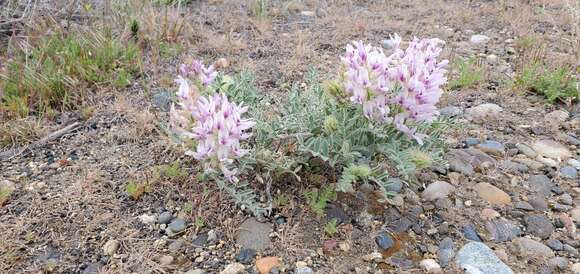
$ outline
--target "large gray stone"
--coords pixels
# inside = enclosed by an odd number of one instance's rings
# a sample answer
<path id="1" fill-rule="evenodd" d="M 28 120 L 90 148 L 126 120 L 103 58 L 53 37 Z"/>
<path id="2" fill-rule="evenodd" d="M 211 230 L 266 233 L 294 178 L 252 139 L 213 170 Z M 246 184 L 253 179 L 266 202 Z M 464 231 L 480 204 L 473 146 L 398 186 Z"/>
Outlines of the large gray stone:
<path id="1" fill-rule="evenodd" d="M 479 242 L 470 242 L 462 247 L 459 251 L 456 257 L 456 262 L 469 274 L 513 274 L 514 272 L 496 256 L 492 250 L 484 244 Z"/>
<path id="2" fill-rule="evenodd" d="M 241 246 L 245 248 L 249 248 L 258 251 L 263 251 L 266 249 L 271 247 L 272 245 L 269 235 L 271 231 L 271 225 L 269 224 L 258 222 L 255 218 L 250 218 L 243 222 L 240 227 L 236 239 L 237 243 Z"/>
<path id="3" fill-rule="evenodd" d="M 555 253 L 547 246 L 540 242 L 525 237 L 521 237 L 513 240 L 515 246 L 519 252 L 521 256 L 527 257 L 538 258 L 550 258 L 555 256 Z"/>

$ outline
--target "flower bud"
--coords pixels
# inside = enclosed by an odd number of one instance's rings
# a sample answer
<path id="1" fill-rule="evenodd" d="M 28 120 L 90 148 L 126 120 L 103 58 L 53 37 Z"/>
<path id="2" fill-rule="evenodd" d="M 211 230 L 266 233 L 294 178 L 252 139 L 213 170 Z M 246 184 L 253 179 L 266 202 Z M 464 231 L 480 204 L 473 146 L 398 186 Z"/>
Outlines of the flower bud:
<path id="1" fill-rule="evenodd" d="M 335 116 L 329 115 L 331 116 L 326 116 L 324 123 L 324 131 L 328 134 L 330 134 L 335 132 L 338 130 L 338 126 L 339 126 L 337 118 Z"/>

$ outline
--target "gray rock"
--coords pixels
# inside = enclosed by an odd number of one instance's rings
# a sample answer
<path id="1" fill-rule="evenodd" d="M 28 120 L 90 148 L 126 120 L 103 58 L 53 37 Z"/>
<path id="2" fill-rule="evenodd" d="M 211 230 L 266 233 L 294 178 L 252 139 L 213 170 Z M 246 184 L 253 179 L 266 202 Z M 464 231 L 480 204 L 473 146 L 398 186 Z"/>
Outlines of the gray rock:
<path id="1" fill-rule="evenodd" d="M 173 216 L 171 212 L 166 211 L 164 212 L 163 212 L 158 216 L 157 221 L 160 224 L 169 224 L 170 222 L 173 218 Z"/>
<path id="2" fill-rule="evenodd" d="M 554 227 L 550 220 L 543 215 L 536 214 L 538 215 L 533 215 L 527 216 L 523 219 L 526 225 L 527 232 L 537 237 L 544 239 L 549 238 L 554 231 Z"/>
<path id="3" fill-rule="evenodd" d="M 538 154 L 530 147 L 528 145 L 521 143 L 517 143 L 516 146 L 519 152 L 533 159 L 537 157 Z"/>
<path id="4" fill-rule="evenodd" d="M 571 166 L 566 166 L 561 168 L 560 169 L 560 174 L 565 178 L 571 179 L 575 179 L 579 176 L 578 175 L 577 169 Z"/>
<path id="5" fill-rule="evenodd" d="M 550 258 L 555 256 L 554 252 L 547 246 L 542 243 L 529 238 L 520 237 L 513 240 L 515 246 L 519 252 L 521 256 L 528 257 Z"/>
<path id="6" fill-rule="evenodd" d="M 465 143 L 467 147 L 469 147 L 477 145 L 481 142 L 480 141 L 478 138 L 466 138 Z"/>
<path id="7" fill-rule="evenodd" d="M 565 205 L 572 205 L 573 203 L 573 199 L 571 195 L 567 193 L 565 193 L 559 197 L 559 202 Z"/>
<path id="8" fill-rule="evenodd" d="M 534 209 L 534 207 L 530 204 L 529 203 L 524 201 L 520 201 L 515 204 L 515 208 L 518 209 L 529 211 L 533 211 Z"/>
<path id="9" fill-rule="evenodd" d="M 570 206 L 558 203 L 556 203 L 553 205 L 553 209 L 554 211 L 563 212 L 567 212 L 571 210 L 573 208 Z"/>
<path id="10" fill-rule="evenodd" d="M 551 239 L 546 242 L 547 246 L 556 251 L 560 251 L 563 250 L 563 243 L 560 241 L 556 239 Z"/>
<path id="11" fill-rule="evenodd" d="M 580 146 L 580 139 L 577 138 L 573 136 L 569 135 L 567 135 L 566 140 L 569 143 L 576 146 Z M 580 121 L 580 118 L 576 118 L 573 120 Z"/>
<path id="12" fill-rule="evenodd" d="M 521 229 L 516 225 L 510 221 L 504 218 L 500 218 L 488 221 L 486 224 L 486 227 L 490 235 L 496 243 L 502 242 L 509 241 L 521 235 L 522 233 Z"/>
<path id="13" fill-rule="evenodd" d="M 535 195 L 528 197 L 528 201 L 536 211 L 540 211 L 543 212 L 548 210 L 548 205 L 545 199 L 540 195 Z"/>
<path id="14" fill-rule="evenodd" d="M 249 248 L 253 249 L 257 251 L 263 251 L 266 249 L 271 247 L 272 245 L 269 235 L 272 228 L 270 224 L 262 223 L 253 218 L 249 218 L 241 224 L 240 228 L 236 237 L 236 242 L 241 246 L 245 248 Z"/>
<path id="15" fill-rule="evenodd" d="M 468 224 L 463 227 L 462 232 L 463 236 L 467 239 L 473 241 L 481 242 L 482 241 L 477 232 L 473 224 Z"/>
<path id="16" fill-rule="evenodd" d="M 540 194 L 546 197 L 550 195 L 553 184 L 549 178 L 545 175 L 533 175 L 529 177 L 528 181 L 532 190 L 535 192 Z"/>
<path id="17" fill-rule="evenodd" d="M 256 256 L 256 252 L 254 249 L 248 248 L 242 248 L 239 253 L 235 256 L 236 261 L 246 264 L 250 263 L 254 258 Z"/>
<path id="18" fill-rule="evenodd" d="M 192 244 L 195 247 L 201 247 L 205 246 L 205 245 L 208 241 L 208 235 L 207 233 L 203 233 L 198 235 L 193 239 Z"/>
<path id="19" fill-rule="evenodd" d="M 294 272 L 296 274 L 314 274 L 314 272 L 310 267 L 304 266 L 300 266 L 302 267 L 297 267 Z"/>
<path id="20" fill-rule="evenodd" d="M 465 111 L 465 117 L 470 120 L 476 123 L 483 123 L 487 122 L 491 120 L 496 120 L 499 118 L 499 114 L 503 111 L 503 108 L 495 104 L 491 103 L 486 103 L 469 108 Z"/>
<path id="21" fill-rule="evenodd" d="M 451 260 L 452 260 L 455 255 L 454 246 L 453 240 L 449 237 L 446 237 L 440 242 L 438 252 L 437 250 L 437 255 L 440 262 L 443 267 L 446 267 Z"/>
<path id="22" fill-rule="evenodd" d="M 505 147 L 500 143 L 496 141 L 485 141 L 485 142 L 478 145 L 476 147 L 480 150 L 486 153 L 498 156 L 502 156 L 505 152 Z"/>
<path id="23" fill-rule="evenodd" d="M 390 179 L 389 179 L 387 183 L 388 183 L 385 187 L 387 191 L 395 193 L 400 193 L 402 189 L 404 184 L 403 180 L 402 180 L 398 178 L 392 178 Z"/>
<path id="24" fill-rule="evenodd" d="M 549 260 L 547 264 L 552 267 L 562 270 L 566 268 L 568 263 L 568 261 L 566 258 L 560 257 L 554 257 Z"/>
<path id="25" fill-rule="evenodd" d="M 572 246 L 568 244 L 564 244 L 563 246 L 563 250 L 569 253 L 570 256 L 575 258 L 579 257 L 580 253 L 577 249 Z"/>
<path id="26" fill-rule="evenodd" d="M 461 108 L 454 106 L 450 106 L 440 109 L 439 111 L 442 116 L 451 117 L 453 117 L 458 116 L 462 114 L 462 112 Z"/>
<path id="27" fill-rule="evenodd" d="M 514 272 L 496 256 L 492 250 L 484 244 L 479 242 L 470 242 L 462 247 L 457 254 L 456 261 L 468 274 L 513 274 Z"/>
<path id="28" fill-rule="evenodd" d="M 544 139 L 545 140 L 540 140 L 534 143 L 532 147 L 538 154 L 544 157 L 555 159 L 560 159 L 565 160 L 571 157 L 571 153 L 569 149 L 565 146 L 559 143 L 552 140 Z"/>
<path id="29" fill-rule="evenodd" d="M 455 187 L 448 183 L 443 181 L 436 181 L 433 183 L 429 184 L 425 190 L 421 193 L 421 196 L 424 200 L 429 201 L 433 201 L 438 199 L 445 198 L 450 194 L 455 191 Z"/>
<path id="30" fill-rule="evenodd" d="M 179 219 L 175 219 L 168 225 L 168 229 L 173 233 L 179 233 L 183 231 L 187 228 L 185 220 L 181 219 L 177 218 Z"/>
<path id="31" fill-rule="evenodd" d="M 351 219 L 341 207 L 332 204 L 326 208 L 325 211 L 326 216 L 328 220 L 336 219 L 337 220 L 337 224 L 350 223 Z"/>
<path id="32" fill-rule="evenodd" d="M 578 170 L 580 170 L 580 161 L 579 161 L 575 159 L 570 159 L 566 162 L 571 166 L 572 166 Z"/>
<path id="33" fill-rule="evenodd" d="M 389 39 L 383 39 L 381 43 L 382 47 L 386 49 L 393 49 L 395 45 L 395 43 L 394 39 L 393 39 L 387 38 Z"/>
<path id="34" fill-rule="evenodd" d="M 375 242 L 381 249 L 385 250 L 390 248 L 396 243 L 388 233 L 381 232 L 383 233 L 381 233 L 375 237 Z"/>
<path id="35" fill-rule="evenodd" d="M 513 172 L 525 173 L 529 171 L 529 167 L 525 165 L 520 163 L 514 162 L 507 160 L 503 161 L 501 161 L 500 166 L 501 167 Z"/>
<path id="36" fill-rule="evenodd" d="M 490 38 L 488 36 L 480 34 L 475 34 L 470 37 L 470 42 L 475 45 L 480 45 L 488 43 L 490 40 Z"/>
<path id="37" fill-rule="evenodd" d="M 89 264 L 82 272 L 82 274 L 97 274 L 101 273 L 101 268 L 104 266 L 100 263 L 91 263 L 93 264 Z"/>

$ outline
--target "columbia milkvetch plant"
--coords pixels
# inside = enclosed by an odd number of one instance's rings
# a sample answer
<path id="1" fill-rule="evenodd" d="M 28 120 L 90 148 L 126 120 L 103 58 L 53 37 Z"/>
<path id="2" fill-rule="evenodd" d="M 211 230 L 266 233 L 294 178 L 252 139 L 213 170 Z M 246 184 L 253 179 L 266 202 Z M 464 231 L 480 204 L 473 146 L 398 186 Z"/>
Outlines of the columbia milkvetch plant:
<path id="1" fill-rule="evenodd" d="M 400 48 L 401 38 L 396 34 L 392 38 L 394 42 L 394 52 L 387 56 L 382 49 L 364 44 L 361 40 L 347 45 L 345 55 L 341 57 L 345 70 L 342 78 L 345 91 L 352 103 L 362 105 L 364 116 L 380 123 L 393 123 L 397 129 L 421 143 L 426 136 L 417 132 L 412 126 L 413 122 L 433 122 L 439 114 L 436 105 L 441 95 L 441 86 L 447 82 L 445 67 L 449 61 L 445 60 L 438 62 L 437 58 L 442 50 L 441 45 L 445 43 L 439 39 L 422 39 L 414 38 L 405 51 Z"/>
<path id="2" fill-rule="evenodd" d="M 313 158 L 324 160 L 331 171 L 341 176 L 335 185 L 327 186 L 334 191 L 353 192 L 355 183 L 373 183 L 388 198 L 389 174 L 385 167 L 394 167 L 397 176 L 410 181 L 418 170 L 442 166 L 442 143 L 438 138 L 446 123 L 438 119 L 437 103 L 441 94 L 441 86 L 446 82 L 445 69 L 446 61 L 437 62 L 443 42 L 437 39 L 414 39 L 405 51 L 400 48 L 400 38 L 395 36 L 396 45 L 393 53 L 388 56 L 380 49 L 358 42 L 347 46 L 346 54 L 341 58 L 344 68 L 339 81 L 332 82 L 324 89 L 315 70 L 310 70 L 306 91 L 294 84 L 286 97 L 258 93 L 251 73 L 244 72 L 234 77 L 218 74 L 212 66 L 206 66 L 200 61 L 181 66 L 176 82 L 179 86 L 176 104 L 171 107 L 170 123 L 173 133 L 185 140 L 186 152 L 202 163 L 207 175 L 201 177 L 213 180 L 238 203 L 255 214 L 262 214 L 273 206 L 271 189 L 278 180 L 301 180 L 302 170 L 308 169 Z M 258 203 L 250 182 L 256 182 L 265 187 L 260 191 L 267 197 L 269 206 Z"/>
<path id="3" fill-rule="evenodd" d="M 241 148 L 240 141 L 246 140 L 251 136 L 248 132 L 255 122 L 241 117 L 247 111 L 247 107 L 230 102 L 225 94 L 217 92 L 213 94 L 201 95 L 196 85 L 191 86 L 186 76 L 192 77 L 201 83 L 201 88 L 206 88 L 205 93 L 210 93 L 209 87 L 213 82 L 217 74 L 214 70 L 213 66 L 205 67 L 202 62 L 195 60 L 191 66 L 183 65 L 179 68 L 182 74 L 175 81 L 180 85 L 177 94 L 179 110 L 172 106 L 170 113 L 170 124 L 174 132 L 180 137 L 196 140 L 195 151 L 187 149 L 186 154 L 192 156 L 197 160 L 204 163 L 205 172 L 220 171 L 229 182 L 238 182 L 236 175 L 237 169 L 232 167 L 234 160 L 243 156 L 247 153 L 246 149 Z"/>

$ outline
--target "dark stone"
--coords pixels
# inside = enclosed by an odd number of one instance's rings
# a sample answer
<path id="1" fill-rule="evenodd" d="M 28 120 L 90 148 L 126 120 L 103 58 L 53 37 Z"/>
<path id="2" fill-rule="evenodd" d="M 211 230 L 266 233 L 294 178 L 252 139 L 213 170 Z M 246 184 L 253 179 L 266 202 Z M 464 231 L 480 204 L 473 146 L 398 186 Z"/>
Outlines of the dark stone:
<path id="1" fill-rule="evenodd" d="M 540 195 L 535 195 L 527 198 L 529 202 L 536 211 L 540 211 L 543 212 L 548 210 L 548 205 L 545 199 Z"/>
<path id="2" fill-rule="evenodd" d="M 481 142 L 480 141 L 478 138 L 466 138 L 466 140 L 464 142 L 467 148 L 468 147 L 469 147 L 477 145 Z"/>
<path id="3" fill-rule="evenodd" d="M 185 230 L 187 227 L 185 220 L 181 219 L 174 219 L 168 226 L 169 230 L 174 233 L 179 233 Z"/>
<path id="4" fill-rule="evenodd" d="M 207 233 L 203 233 L 196 236 L 194 240 L 192 241 L 192 245 L 195 247 L 202 247 L 206 244 L 208 239 L 208 235 Z"/>
<path id="5" fill-rule="evenodd" d="M 529 211 L 533 211 L 534 209 L 534 207 L 530 204 L 528 202 L 522 201 L 521 202 L 517 202 L 515 205 L 515 208 L 518 209 Z"/>
<path id="6" fill-rule="evenodd" d="M 546 197 L 550 195 L 553 184 L 549 178 L 545 175 L 531 175 L 528 181 L 532 190 L 537 193 L 542 195 Z"/>
<path id="7" fill-rule="evenodd" d="M 399 193 L 400 193 L 403 187 L 404 183 L 401 179 L 397 178 L 391 178 L 393 179 L 389 179 L 385 188 L 388 192 Z"/>
<path id="8" fill-rule="evenodd" d="M 407 217 L 403 217 L 393 222 L 390 222 L 387 227 L 390 230 L 396 233 L 399 233 L 407 231 L 410 227 L 412 227 L 414 223 L 408 218 Z"/>
<path id="9" fill-rule="evenodd" d="M 556 251 L 560 251 L 563 250 L 563 243 L 560 241 L 556 239 L 551 239 L 546 242 L 547 246 Z"/>
<path id="10" fill-rule="evenodd" d="M 568 244 L 564 244 L 563 246 L 563 250 L 567 252 L 570 256 L 575 258 L 579 257 L 580 253 L 577 249 L 572 246 Z"/>
<path id="11" fill-rule="evenodd" d="M 516 225 L 510 221 L 504 218 L 500 218 L 486 222 L 486 227 L 490 234 L 493 238 L 496 243 L 510 241 L 518 236 L 522 234 L 521 229 Z"/>
<path id="12" fill-rule="evenodd" d="M 157 222 L 160 224 L 166 224 L 170 223 L 170 222 L 173 218 L 173 216 L 171 212 L 165 211 L 166 212 L 162 212 L 158 217 Z"/>
<path id="13" fill-rule="evenodd" d="M 381 249 L 385 250 L 391 248 L 395 243 L 394 241 L 388 233 L 383 233 L 385 232 L 379 234 L 379 235 L 375 237 L 375 242 Z"/>
<path id="14" fill-rule="evenodd" d="M 349 217 L 343 209 L 338 206 L 332 204 L 326 208 L 326 216 L 328 220 L 336 219 L 337 220 L 337 224 L 350 223 L 351 221 L 350 217 Z"/>
<path id="15" fill-rule="evenodd" d="M 242 248 L 235 258 L 238 262 L 246 264 L 251 262 L 254 258 L 256 256 L 256 252 L 254 249 L 248 248 Z"/>
<path id="16" fill-rule="evenodd" d="M 480 242 L 482 241 L 477 232 L 473 224 L 468 224 L 463 227 L 462 232 L 464 237 L 469 240 Z"/>
<path id="17" fill-rule="evenodd" d="M 454 246 L 453 240 L 449 237 L 446 237 L 440 242 L 438 251 L 437 252 L 437 256 L 440 262 L 443 267 L 446 267 L 451 260 L 452 260 L 455 255 Z"/>
<path id="18" fill-rule="evenodd" d="M 554 231 L 554 227 L 548 218 L 543 215 L 532 215 L 524 217 L 524 221 L 526 224 L 527 232 L 533 235 L 543 239 L 549 238 Z"/>

